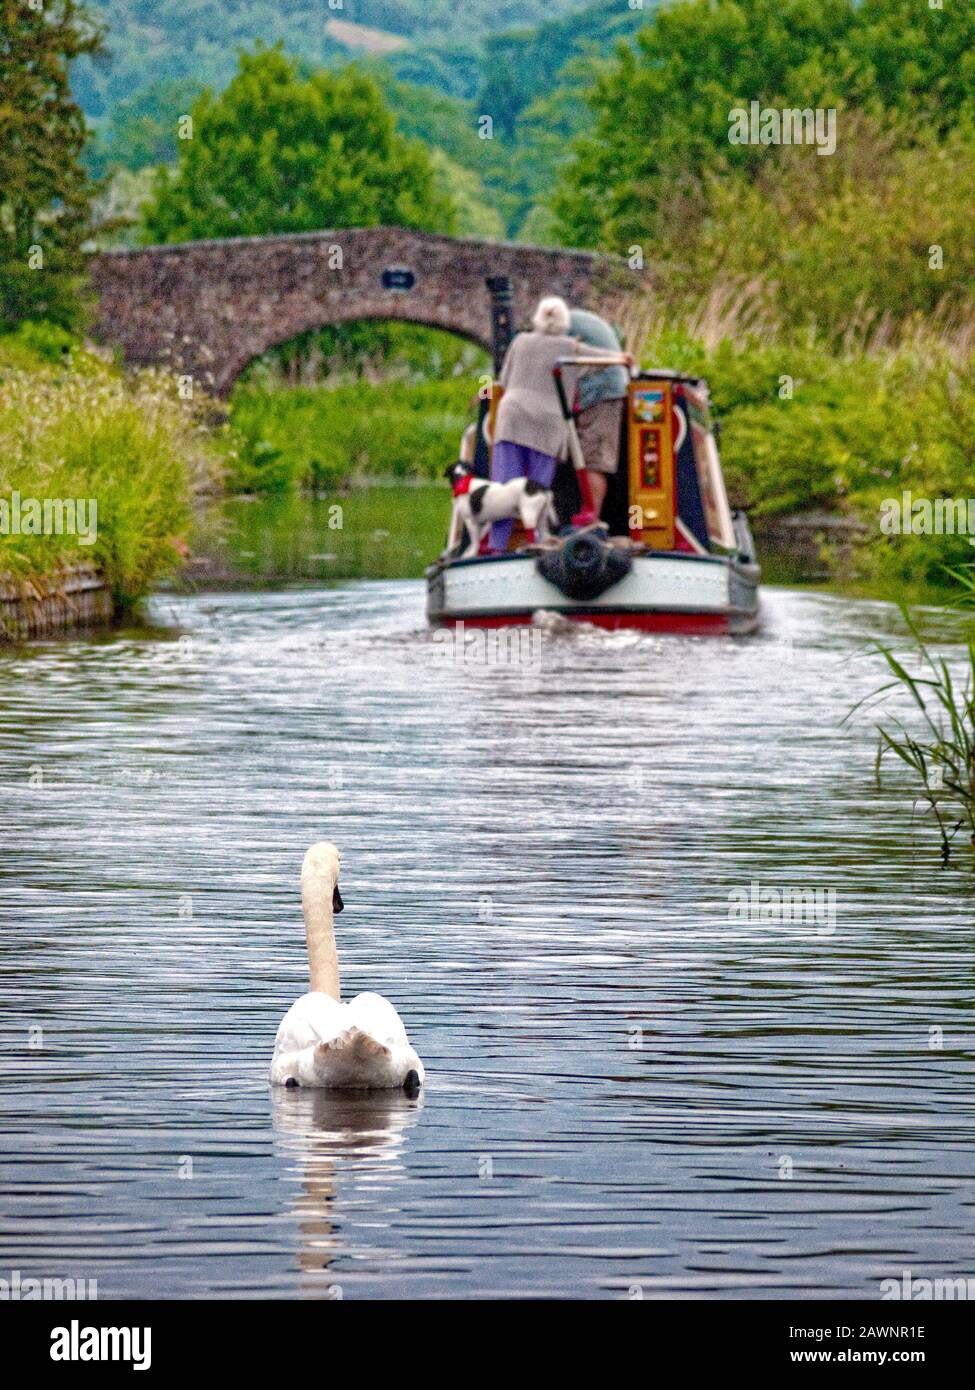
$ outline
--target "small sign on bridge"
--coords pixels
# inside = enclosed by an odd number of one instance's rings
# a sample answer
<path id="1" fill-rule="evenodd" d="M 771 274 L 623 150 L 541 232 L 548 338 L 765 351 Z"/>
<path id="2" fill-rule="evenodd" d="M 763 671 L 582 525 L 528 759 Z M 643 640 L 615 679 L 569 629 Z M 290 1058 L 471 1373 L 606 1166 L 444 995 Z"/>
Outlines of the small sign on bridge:
<path id="1" fill-rule="evenodd" d="M 384 269 L 382 273 L 381 280 L 384 289 L 400 292 L 407 292 L 413 289 L 416 283 L 416 275 L 412 269 L 402 266 L 392 266 Z"/>

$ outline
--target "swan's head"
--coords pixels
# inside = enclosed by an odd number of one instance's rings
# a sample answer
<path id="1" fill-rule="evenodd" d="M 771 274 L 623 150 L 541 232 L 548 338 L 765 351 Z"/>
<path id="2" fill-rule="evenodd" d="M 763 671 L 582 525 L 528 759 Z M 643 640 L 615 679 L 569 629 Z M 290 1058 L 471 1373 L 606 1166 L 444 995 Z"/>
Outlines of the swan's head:
<path id="1" fill-rule="evenodd" d="M 340 870 L 340 852 L 334 844 L 322 841 L 315 844 L 309 848 L 304 857 L 301 874 L 302 891 L 327 890 L 331 891 L 333 912 L 342 912 L 344 906 L 338 886 Z"/>

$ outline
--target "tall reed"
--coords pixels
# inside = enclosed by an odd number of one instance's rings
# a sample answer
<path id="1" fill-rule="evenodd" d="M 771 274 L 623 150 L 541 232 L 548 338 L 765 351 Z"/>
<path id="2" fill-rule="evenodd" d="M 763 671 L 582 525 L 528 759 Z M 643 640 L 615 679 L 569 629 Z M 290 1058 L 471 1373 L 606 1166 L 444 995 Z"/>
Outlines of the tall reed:
<path id="1" fill-rule="evenodd" d="M 961 685 L 957 682 L 945 657 L 934 655 L 907 609 L 902 608 L 919 662 L 919 673 L 913 675 L 888 645 L 879 644 L 873 649 L 883 657 L 893 678 L 873 692 L 866 700 L 880 700 L 895 688 L 908 693 L 921 717 L 918 728 L 910 728 L 905 720 L 895 715 L 876 726 L 879 738 L 876 766 L 877 785 L 882 785 L 884 759 L 892 756 L 911 770 L 916 800 L 936 818 L 944 863 L 949 861 L 952 841 L 963 827 L 975 845 L 975 641 L 970 634 L 964 645 L 967 668 Z M 964 585 L 963 596 L 975 602 L 975 587 L 970 574 L 954 572 Z"/>

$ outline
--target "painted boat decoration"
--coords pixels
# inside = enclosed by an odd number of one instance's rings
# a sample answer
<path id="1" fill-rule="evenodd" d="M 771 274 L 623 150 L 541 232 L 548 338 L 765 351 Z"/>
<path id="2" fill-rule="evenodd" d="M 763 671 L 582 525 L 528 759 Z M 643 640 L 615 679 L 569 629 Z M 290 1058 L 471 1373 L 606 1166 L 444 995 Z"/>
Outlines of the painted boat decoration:
<path id="1" fill-rule="evenodd" d="M 627 628 L 702 635 L 747 633 L 757 627 L 759 570 L 747 517 L 729 507 L 710 408 L 707 384 L 703 379 L 664 370 L 645 371 L 631 378 L 621 432 L 619 461 L 598 520 L 592 512 L 578 441 L 557 366 L 555 374 L 569 428 L 571 461 L 559 463 L 553 486 L 553 507 L 559 523 L 558 535 L 541 542 L 516 526 L 507 553 L 463 557 L 463 543 L 444 554 L 427 570 L 429 622 L 489 627 L 531 622 L 540 610 L 610 629 Z"/>

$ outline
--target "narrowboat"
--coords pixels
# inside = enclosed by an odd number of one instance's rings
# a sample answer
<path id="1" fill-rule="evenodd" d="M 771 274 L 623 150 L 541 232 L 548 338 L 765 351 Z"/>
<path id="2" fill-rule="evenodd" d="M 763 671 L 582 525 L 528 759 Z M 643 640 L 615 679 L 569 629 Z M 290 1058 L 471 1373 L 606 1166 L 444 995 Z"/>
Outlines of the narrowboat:
<path id="1" fill-rule="evenodd" d="M 619 462 L 598 517 L 592 512 L 587 480 L 561 369 L 585 365 L 585 358 L 567 359 L 553 373 L 568 426 L 570 459 L 559 463 L 552 488 L 551 535 L 527 533 L 516 524 L 506 553 L 466 555 L 464 542 L 441 555 L 427 570 L 427 615 L 431 624 L 493 627 L 532 622 L 536 613 L 549 613 L 605 628 L 702 635 L 745 634 L 757 628 L 759 617 L 759 569 L 747 517 L 729 506 L 705 380 L 665 369 L 631 374 L 619 441 Z M 496 386 L 485 432 L 488 436 L 499 391 Z M 605 357 L 590 364 L 606 366 Z"/>

